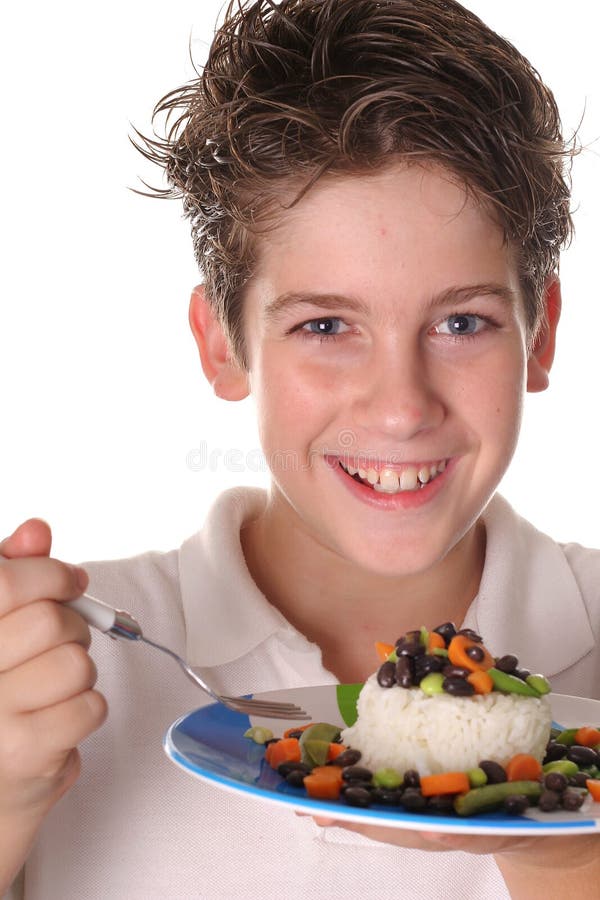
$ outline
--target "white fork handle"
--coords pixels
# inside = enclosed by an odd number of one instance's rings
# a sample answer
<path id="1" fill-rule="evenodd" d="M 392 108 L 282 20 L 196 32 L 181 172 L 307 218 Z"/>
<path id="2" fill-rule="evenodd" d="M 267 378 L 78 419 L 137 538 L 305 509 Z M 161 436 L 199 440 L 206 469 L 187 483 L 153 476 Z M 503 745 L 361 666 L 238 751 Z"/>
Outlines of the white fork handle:
<path id="1" fill-rule="evenodd" d="M 65 601 L 64 605 L 70 607 L 81 615 L 89 625 L 113 637 L 119 637 L 131 640 L 136 640 L 142 638 L 142 632 L 138 622 L 131 614 L 125 611 L 115 609 L 89 594 L 85 593 L 73 601 Z"/>

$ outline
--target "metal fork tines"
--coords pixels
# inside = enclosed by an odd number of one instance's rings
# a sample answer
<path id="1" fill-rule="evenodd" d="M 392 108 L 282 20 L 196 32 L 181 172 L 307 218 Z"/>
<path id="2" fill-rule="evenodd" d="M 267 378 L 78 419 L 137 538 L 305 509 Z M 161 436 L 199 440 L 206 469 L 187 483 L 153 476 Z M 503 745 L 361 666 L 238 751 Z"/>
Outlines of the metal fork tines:
<path id="1" fill-rule="evenodd" d="M 183 658 L 168 648 L 151 640 L 144 635 L 140 635 L 138 639 L 167 654 L 177 662 L 187 677 L 217 701 L 236 712 L 259 717 L 304 720 L 310 718 L 304 710 L 296 704 L 242 697 L 234 697 L 219 694 L 213 690 L 195 670 L 187 664 Z"/>
<path id="2" fill-rule="evenodd" d="M 279 718 L 297 720 L 311 719 L 309 715 L 300 707 L 292 703 L 220 695 L 209 686 L 198 673 L 187 664 L 178 654 L 161 644 L 155 642 L 143 635 L 141 627 L 135 618 L 127 611 L 117 610 L 89 594 L 85 593 L 75 600 L 67 601 L 66 605 L 76 610 L 89 624 L 112 637 L 134 641 L 141 641 L 167 654 L 177 662 L 188 678 L 216 701 L 237 712 L 267 718 Z"/>

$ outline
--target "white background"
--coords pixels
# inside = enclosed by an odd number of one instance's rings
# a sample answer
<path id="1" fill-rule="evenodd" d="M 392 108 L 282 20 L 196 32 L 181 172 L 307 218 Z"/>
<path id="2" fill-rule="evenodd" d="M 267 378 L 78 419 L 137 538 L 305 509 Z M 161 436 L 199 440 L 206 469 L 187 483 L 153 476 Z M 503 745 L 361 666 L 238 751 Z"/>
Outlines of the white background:
<path id="1" fill-rule="evenodd" d="M 153 104 L 168 91 L 195 76 L 187 54 L 190 36 L 195 59 L 202 63 L 221 0 L 166 4 L 107 2 L 96 8 L 64 3 L 26 5 L 4 16 L 0 60 L 2 84 L 2 219 L 4 224 L 0 342 L 2 421 L 0 536 L 29 516 L 44 516 L 54 528 L 54 555 L 73 560 L 123 556 L 150 549 L 171 549 L 200 526 L 207 505 L 222 488 L 240 483 L 266 484 L 266 474 L 259 469 L 252 403 L 230 404 L 214 399 L 202 374 L 187 320 L 188 293 L 198 279 L 188 231 L 177 202 L 145 199 L 126 189 L 140 185 L 138 175 L 158 185 L 162 179 L 129 144 L 130 122 L 147 134 Z M 575 162 L 574 177 L 577 235 L 562 267 L 564 309 L 559 348 L 550 391 L 528 398 L 521 447 L 501 488 L 507 498 L 536 525 L 559 539 L 600 546 L 597 415 L 599 309 L 596 270 L 600 224 L 600 98 L 597 39 L 588 1 L 468 0 L 467 5 L 524 51 L 556 93 L 568 135 L 586 112 L 579 138 L 588 148 Z M 203 447 L 214 463 L 199 471 L 188 462 Z M 227 450 L 238 450 L 236 466 L 222 459 Z"/>

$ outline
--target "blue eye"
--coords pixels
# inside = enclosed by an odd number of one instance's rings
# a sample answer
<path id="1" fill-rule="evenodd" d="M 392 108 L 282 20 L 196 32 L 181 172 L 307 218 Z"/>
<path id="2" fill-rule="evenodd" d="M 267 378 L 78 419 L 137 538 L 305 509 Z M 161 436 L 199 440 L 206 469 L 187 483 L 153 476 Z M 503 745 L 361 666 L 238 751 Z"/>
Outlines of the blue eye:
<path id="1" fill-rule="evenodd" d="M 341 318 L 335 317 L 320 317 L 320 318 L 309 320 L 296 328 L 304 338 L 318 338 L 322 341 L 329 339 L 333 340 L 338 337 L 352 330 Z"/>
<path id="2" fill-rule="evenodd" d="M 314 319 L 304 324 L 303 328 L 307 330 L 312 334 L 322 335 L 320 336 L 337 335 L 339 332 L 340 326 L 343 325 L 342 320 L 338 318 L 328 317 L 324 318 Z"/>
<path id="3" fill-rule="evenodd" d="M 447 334 L 459 337 L 464 336 L 470 336 L 482 330 L 486 324 L 485 320 L 479 316 L 471 314 L 457 314 L 446 317 L 436 328 L 437 333 Z"/>

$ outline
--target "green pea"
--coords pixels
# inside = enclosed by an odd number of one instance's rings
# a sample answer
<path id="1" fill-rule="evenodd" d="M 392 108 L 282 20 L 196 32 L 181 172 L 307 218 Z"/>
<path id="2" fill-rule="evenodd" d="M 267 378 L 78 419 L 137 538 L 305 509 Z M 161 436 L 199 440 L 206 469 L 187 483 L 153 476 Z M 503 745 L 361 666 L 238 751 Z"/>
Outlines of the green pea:
<path id="1" fill-rule="evenodd" d="M 549 693 L 551 689 L 550 684 L 544 676 L 539 674 L 532 674 L 526 677 L 526 683 L 541 695 Z"/>
<path id="2" fill-rule="evenodd" d="M 393 789 L 399 787 L 403 781 L 403 776 L 401 776 L 399 772 L 391 768 L 383 768 L 374 772 L 373 777 L 373 782 L 376 786 L 386 788 Z"/>
<path id="3" fill-rule="evenodd" d="M 440 656 L 443 657 L 448 658 L 448 650 L 445 648 L 433 648 L 432 653 L 432 655 Z"/>
<path id="4" fill-rule="evenodd" d="M 443 692 L 443 686 L 444 676 L 440 673 L 432 672 L 427 675 L 421 680 L 419 685 L 423 692 L 429 696 L 432 696 Z"/>
<path id="5" fill-rule="evenodd" d="M 555 738 L 556 742 L 566 746 L 570 746 L 574 745 L 575 741 L 575 736 L 578 729 L 574 728 L 569 729 L 565 729 Z"/>
<path id="6" fill-rule="evenodd" d="M 273 739 L 274 735 L 271 729 L 259 726 L 252 726 L 246 730 L 243 736 L 252 740 L 258 744 L 264 744 L 268 741 Z"/>
<path id="7" fill-rule="evenodd" d="M 566 759 L 560 759 L 544 764 L 542 767 L 544 773 L 552 772 L 556 771 L 561 773 L 568 778 L 576 774 L 580 770 L 576 763 Z"/>
<path id="8" fill-rule="evenodd" d="M 420 643 L 427 648 L 429 639 L 429 632 L 425 626 L 421 626 L 420 631 Z"/>
<path id="9" fill-rule="evenodd" d="M 488 779 L 484 770 L 479 767 L 477 767 L 467 771 L 467 775 L 471 788 L 477 788 L 487 784 Z"/>

